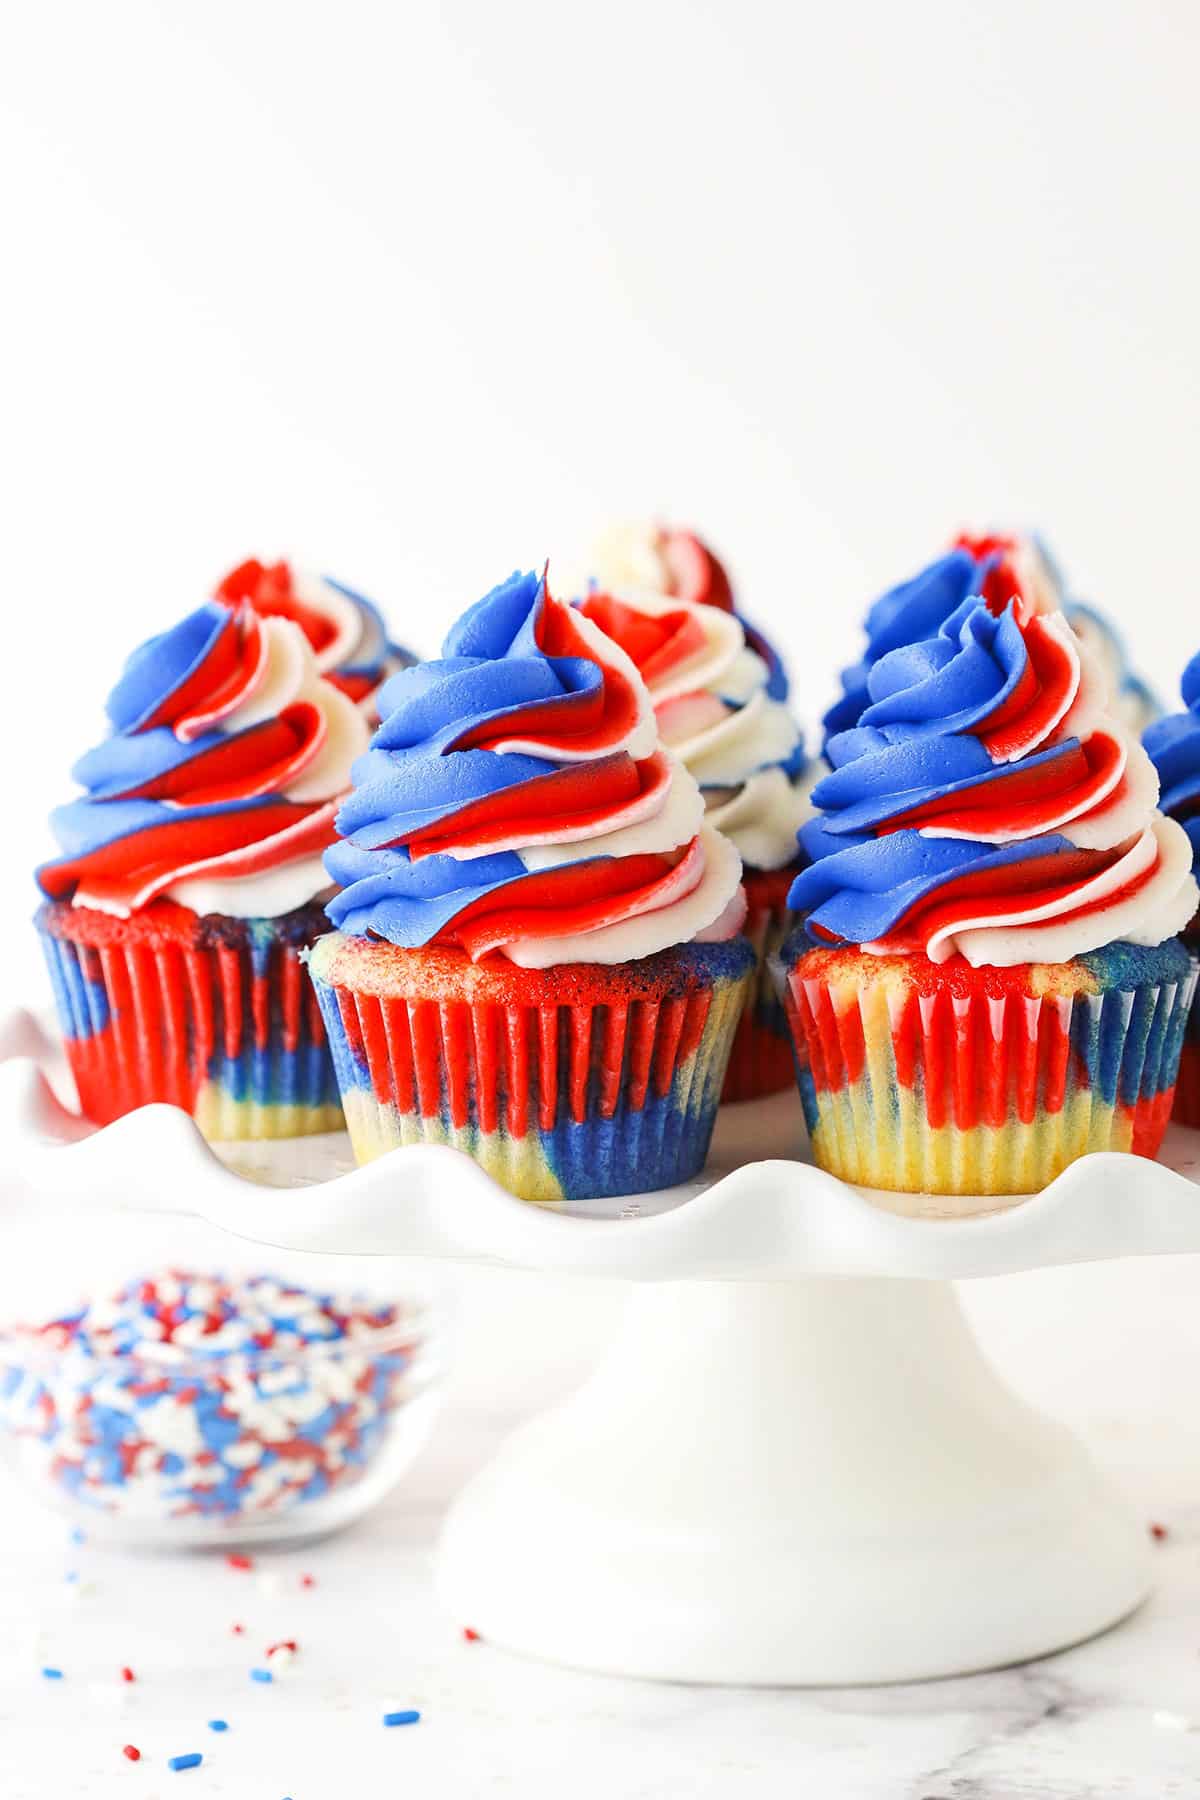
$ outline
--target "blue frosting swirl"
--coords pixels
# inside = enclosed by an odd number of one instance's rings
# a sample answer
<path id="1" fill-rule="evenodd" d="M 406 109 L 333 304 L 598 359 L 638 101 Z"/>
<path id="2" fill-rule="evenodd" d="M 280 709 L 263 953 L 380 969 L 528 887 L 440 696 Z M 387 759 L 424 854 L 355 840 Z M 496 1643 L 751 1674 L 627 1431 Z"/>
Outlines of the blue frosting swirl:
<path id="1" fill-rule="evenodd" d="M 1199 651 L 1186 666 L 1181 681 L 1181 693 L 1187 711 L 1155 719 L 1143 733 L 1143 743 L 1158 771 L 1161 787 L 1159 809 L 1182 824 L 1192 846 L 1194 862 L 1200 862 L 1200 655 Z"/>
<path id="2" fill-rule="evenodd" d="M 960 837 L 927 837 L 915 828 L 890 823 L 933 801 L 969 791 L 976 800 L 1012 772 L 1009 764 L 994 763 L 979 733 L 1016 693 L 1029 665 L 1029 652 L 1013 602 L 997 617 L 982 598 L 967 598 L 932 637 L 882 653 L 868 671 L 866 696 L 857 726 L 832 736 L 825 750 L 833 770 L 812 791 L 818 814 L 800 830 L 800 843 L 812 862 L 796 878 L 788 898 L 792 908 L 808 914 L 809 935 L 816 941 L 873 942 L 887 937 L 901 919 L 949 882 L 1057 854 L 1076 855 L 1075 846 L 1064 836 L 1048 832 L 999 845 Z M 1076 739 L 1022 757 L 1021 770 L 1051 773 L 1055 764 L 1079 751 Z"/>
<path id="3" fill-rule="evenodd" d="M 978 594 L 987 570 L 1001 560 L 996 552 L 980 558 L 963 548 L 956 548 L 883 594 L 869 609 L 865 624 L 867 642 L 861 660 L 841 672 L 842 695 L 828 710 L 822 720 L 827 754 L 829 739 L 857 724 L 870 698 L 869 680 L 872 669 L 880 659 L 896 648 L 931 638 L 970 596 Z"/>
<path id="4" fill-rule="evenodd" d="M 469 609 L 448 633 L 441 657 L 394 674 L 379 693 L 381 724 L 368 751 L 352 766 L 353 789 L 337 815 L 338 842 L 325 855 L 326 870 L 341 889 L 326 907 L 332 923 L 348 935 L 376 935 L 406 948 L 431 943 L 457 916 L 495 890 L 526 880 L 531 872 L 513 848 L 465 857 L 431 851 L 414 860 L 405 841 L 468 812 L 477 819 L 487 813 L 487 801 L 522 788 L 530 789 L 523 812 L 537 811 L 540 784 L 563 775 L 564 758 L 552 755 L 556 735 L 569 747 L 573 731 L 586 730 L 609 678 L 600 663 L 585 656 L 548 654 L 539 644 L 539 623 L 548 599 L 544 576 L 516 573 Z M 472 741 L 528 737 L 533 726 L 547 742 L 548 755 L 472 746 Z"/>

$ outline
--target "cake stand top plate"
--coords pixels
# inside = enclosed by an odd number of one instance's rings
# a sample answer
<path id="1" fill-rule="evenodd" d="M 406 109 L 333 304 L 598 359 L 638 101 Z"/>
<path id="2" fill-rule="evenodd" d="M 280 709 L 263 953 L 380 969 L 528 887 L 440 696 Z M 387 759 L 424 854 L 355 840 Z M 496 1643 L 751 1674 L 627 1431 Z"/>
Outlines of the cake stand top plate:
<path id="1" fill-rule="evenodd" d="M 49 1077 L 59 1065 L 58 1045 L 28 1013 L 0 1023 L 0 1128 L 5 1146 L 4 1175 L 9 1197 L 49 1205 L 197 1215 L 242 1238 L 281 1248 L 464 1261 L 631 1280 L 786 1280 L 825 1276 L 951 1279 L 1010 1273 L 1047 1265 L 1200 1250 L 1200 1133 L 1171 1126 L 1159 1162 L 1116 1153 L 1093 1154 L 1069 1166 L 1046 1190 L 983 1216 L 911 1218 L 888 1211 L 890 1197 L 851 1186 L 812 1166 L 795 1093 L 722 1109 L 708 1166 L 694 1182 L 650 1195 L 552 1207 L 515 1200 L 458 1150 L 421 1146 L 403 1148 L 356 1169 L 345 1134 L 213 1150 L 186 1114 L 167 1105 L 144 1108 L 101 1130 L 93 1130 L 57 1098 Z"/>

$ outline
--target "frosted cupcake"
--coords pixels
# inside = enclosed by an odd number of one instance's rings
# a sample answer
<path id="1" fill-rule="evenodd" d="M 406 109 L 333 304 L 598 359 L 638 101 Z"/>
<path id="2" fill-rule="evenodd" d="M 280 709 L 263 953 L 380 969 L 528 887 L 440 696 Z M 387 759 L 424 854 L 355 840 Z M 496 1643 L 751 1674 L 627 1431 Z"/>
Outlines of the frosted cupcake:
<path id="1" fill-rule="evenodd" d="M 514 575 L 467 612 L 446 638 L 442 659 L 397 674 L 379 696 L 383 723 L 355 772 L 326 868 L 340 889 L 327 908 L 337 931 L 318 942 L 309 965 L 327 1024 L 354 1151 L 362 1162 L 400 1144 L 440 1143 L 462 1148 L 510 1190 L 527 1199 L 557 1200 L 646 1191 L 688 1179 L 703 1164 L 732 1040 L 755 960 L 739 930 L 746 910 L 736 849 L 706 822 L 699 787 L 680 761 L 659 745 L 649 696 L 633 662 L 586 617 L 548 595 L 543 577 Z"/>
<path id="2" fill-rule="evenodd" d="M 868 702 L 856 727 L 828 742 L 832 771 L 813 792 L 819 814 L 801 833 L 813 864 L 798 877 L 790 898 L 809 915 L 782 953 L 789 1018 L 804 1053 L 801 1086 L 817 1161 L 845 1179 L 906 1194 L 1005 1196 L 1035 1191 L 1087 1150 L 1118 1149 L 1155 1155 L 1168 1117 L 1193 979 L 1178 933 L 1197 909 L 1189 843 L 1181 828 L 1156 810 L 1158 779 L 1143 748 L 1109 709 L 1104 678 L 1061 613 L 1038 613 L 1018 595 L 997 615 L 986 598 L 969 597 L 928 640 L 881 656 L 868 672 Z M 964 1210 L 905 1198 L 897 1210 Z"/>
<path id="3" fill-rule="evenodd" d="M 580 609 L 628 653 L 648 686 L 662 742 L 693 774 L 704 798 L 707 823 L 732 840 L 742 860 L 748 907 L 745 929 L 759 960 L 754 990 L 739 1027 L 726 1078 L 725 1100 L 749 1099 L 788 1087 L 794 1078 L 786 1021 L 767 964 L 795 922 L 786 898 L 799 865 L 796 838 L 801 822 L 809 816 L 807 763 L 801 730 L 784 704 L 770 695 L 770 669 L 760 654 L 748 646 L 743 625 L 731 611 L 664 595 L 626 590 L 619 597 L 596 588 L 579 603 Z"/>
<path id="4" fill-rule="evenodd" d="M 1200 653 L 1187 664 L 1180 684 L 1185 711 L 1157 719 L 1145 731 L 1143 742 L 1156 767 L 1161 783 L 1161 810 L 1179 822 L 1190 841 L 1194 870 L 1200 860 Z M 1200 1127 L 1200 1000 L 1191 1008 L 1184 1040 L 1174 1104 L 1174 1117 L 1190 1127 Z M 1200 956 L 1200 917 L 1192 917 L 1184 933 L 1184 940 L 1194 956 Z"/>
<path id="5" fill-rule="evenodd" d="M 285 560 L 267 565 L 252 557 L 237 566 L 220 582 L 213 597 L 232 606 L 249 603 L 261 617 L 285 618 L 299 626 L 309 643 L 318 673 L 363 707 L 372 723 L 376 720 L 375 695 L 386 677 L 416 660 L 410 651 L 391 641 L 381 612 L 368 598 L 330 578 L 294 568 Z"/>
<path id="6" fill-rule="evenodd" d="M 326 925 L 318 899 L 329 890 L 321 855 L 333 840 L 334 815 L 370 733 L 359 704 L 318 670 L 310 640 L 298 622 L 243 602 L 214 599 L 135 651 L 107 702 L 111 733 L 73 771 L 85 794 L 51 815 L 61 854 L 37 872 L 46 900 L 37 919 L 84 1113 L 102 1125 L 149 1101 L 167 1101 L 192 1112 L 205 1134 L 218 1139 L 286 1137 L 340 1127 L 340 1104 L 320 1014 L 299 957 Z"/>

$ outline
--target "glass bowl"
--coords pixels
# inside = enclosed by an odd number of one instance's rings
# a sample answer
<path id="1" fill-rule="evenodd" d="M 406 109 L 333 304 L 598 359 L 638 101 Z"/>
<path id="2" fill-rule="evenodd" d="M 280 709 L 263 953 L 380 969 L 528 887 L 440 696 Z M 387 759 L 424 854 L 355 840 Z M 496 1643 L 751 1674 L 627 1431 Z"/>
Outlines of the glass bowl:
<path id="1" fill-rule="evenodd" d="M 52 1505 L 95 1540 L 148 1548 L 234 1548 L 305 1540 L 350 1524 L 390 1491 L 420 1450 L 432 1424 L 441 1356 L 426 1302 L 346 1300 L 345 1334 L 314 1341 L 295 1339 L 290 1319 L 278 1335 L 266 1330 L 226 1351 L 217 1324 L 180 1334 L 184 1342 L 140 1341 L 124 1317 L 109 1326 L 115 1302 L 99 1302 L 41 1327 L 0 1329 L 0 1459 L 42 1503 Z M 277 1284 L 273 1293 L 319 1299 L 301 1288 Z M 155 1284 L 127 1283 L 125 1296 Z M 179 1277 L 212 1285 L 218 1277 Z M 89 1336 L 75 1335 L 86 1316 Z"/>

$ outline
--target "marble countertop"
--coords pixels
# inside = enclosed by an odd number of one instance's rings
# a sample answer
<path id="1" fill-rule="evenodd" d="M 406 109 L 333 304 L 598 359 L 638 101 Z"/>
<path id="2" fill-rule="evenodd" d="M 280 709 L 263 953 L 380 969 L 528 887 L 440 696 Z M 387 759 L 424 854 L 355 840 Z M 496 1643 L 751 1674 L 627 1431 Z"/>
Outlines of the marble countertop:
<path id="1" fill-rule="evenodd" d="M 434 1437 L 397 1491 L 357 1527 L 309 1549 L 268 1555 L 247 1575 L 217 1559 L 134 1556 L 69 1544 L 64 1526 L 0 1478 L 0 1795 L 3 1800 L 204 1800 L 336 1800 L 411 1792 L 446 1800 L 707 1800 L 1097 1800 L 1160 1800 L 1200 1794 L 1200 1265 L 1192 1258 L 1154 1258 L 965 1284 L 964 1303 L 987 1352 L 1015 1387 L 1079 1431 L 1146 1520 L 1166 1523 L 1168 1538 L 1154 1548 L 1157 1590 L 1137 1615 L 1099 1639 L 1018 1670 L 875 1690 L 756 1691 L 652 1685 L 584 1675 L 517 1659 L 465 1638 L 432 1604 L 431 1549 L 447 1502 L 519 1418 L 572 1387 L 612 1327 L 621 1292 L 615 1283 L 556 1283 L 479 1271 L 455 1275 L 458 1354 Z M 64 1240 L 56 1222 L 20 1219 L 0 1247 L 0 1315 L 48 1302 L 51 1288 L 171 1259 L 196 1267 L 228 1264 L 230 1245 L 200 1226 L 104 1219 Z M 258 1687 L 247 1672 L 268 1641 L 295 1636 L 301 1652 L 283 1680 Z M 168 1755 L 200 1749 L 204 1765 L 178 1777 L 165 1769 Z M 419 1727 L 385 1731 L 384 1710 L 419 1707 Z M 127 1663 L 139 1677 L 118 1703 L 119 1669 Z M 42 1680 L 43 1664 L 63 1667 L 63 1682 Z M 120 1755 L 127 1741 L 144 1751 L 136 1766 Z M 205 1729 L 215 1715 L 231 1724 L 221 1738 Z"/>

